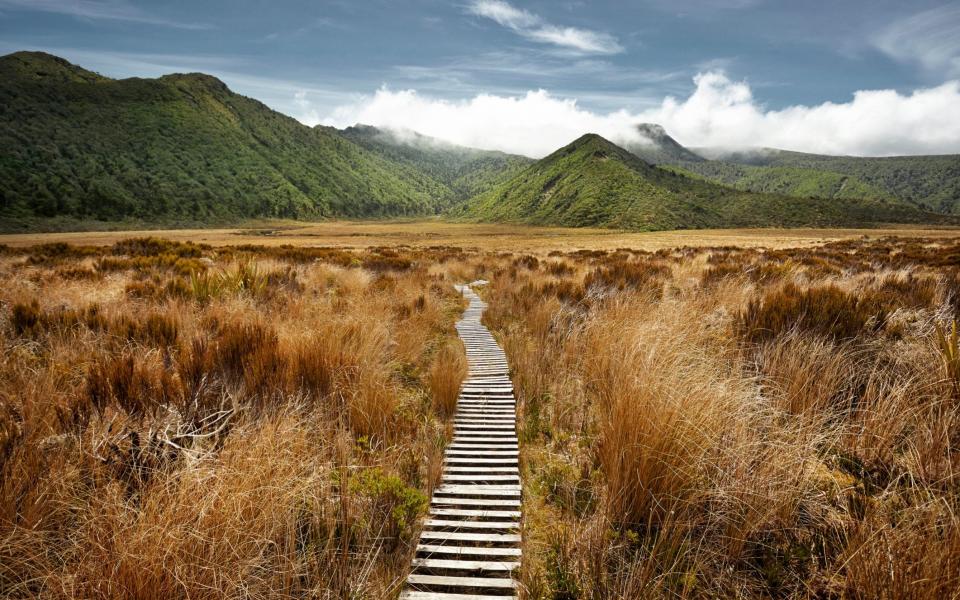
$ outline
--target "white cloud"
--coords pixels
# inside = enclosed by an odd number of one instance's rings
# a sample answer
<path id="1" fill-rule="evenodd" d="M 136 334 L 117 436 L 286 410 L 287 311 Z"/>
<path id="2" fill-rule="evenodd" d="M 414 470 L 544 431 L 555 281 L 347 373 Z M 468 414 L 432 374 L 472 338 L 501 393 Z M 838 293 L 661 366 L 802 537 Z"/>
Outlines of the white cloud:
<path id="1" fill-rule="evenodd" d="M 960 80 L 904 94 L 891 90 L 857 91 L 849 102 L 790 107 L 780 110 L 767 110 L 755 100 L 748 83 L 731 80 L 721 72 L 705 72 L 694 78 L 695 90 L 686 98 L 667 97 L 653 108 L 636 112 L 621 110 L 603 113 L 587 110 L 572 99 L 555 97 L 543 89 L 516 96 L 482 94 L 458 101 L 426 97 L 413 90 L 393 91 L 383 87 L 373 95 L 339 107 L 322 122 L 339 127 L 361 123 L 396 129 L 410 129 L 462 145 L 513 152 L 535 157 L 543 156 L 589 131 L 616 141 L 636 140 L 633 125 L 644 122 L 658 123 L 684 145 L 737 147 L 766 146 L 817 153 L 867 155 L 960 153 Z"/>
<path id="2" fill-rule="evenodd" d="M 502 0 L 475 0 L 468 9 L 474 14 L 492 19 L 501 25 L 516 30 L 535 26 L 540 24 L 540 18 L 525 10 L 515 8 L 507 2 Z"/>
<path id="3" fill-rule="evenodd" d="M 467 9 L 473 14 L 490 19 L 522 36 L 534 41 L 559 46 L 576 52 L 598 54 L 616 54 L 622 52 L 623 48 L 614 36 L 607 33 L 572 27 L 557 26 L 546 22 L 539 16 L 522 9 L 518 9 L 504 0 L 473 0 Z"/>
<path id="4" fill-rule="evenodd" d="M 124 0 L 0 0 L 0 7 L 21 10 L 28 10 L 69 15 L 80 18 L 96 20 L 109 20 L 130 22 L 184 29 L 212 29 L 210 25 L 200 23 L 184 22 L 166 19 L 146 12 L 132 5 Z"/>
<path id="5" fill-rule="evenodd" d="M 953 4 L 920 12 L 908 18 L 894 22 L 877 34 L 872 40 L 875 47 L 898 61 L 918 64 L 929 71 L 939 75 L 960 76 L 960 4 Z"/>

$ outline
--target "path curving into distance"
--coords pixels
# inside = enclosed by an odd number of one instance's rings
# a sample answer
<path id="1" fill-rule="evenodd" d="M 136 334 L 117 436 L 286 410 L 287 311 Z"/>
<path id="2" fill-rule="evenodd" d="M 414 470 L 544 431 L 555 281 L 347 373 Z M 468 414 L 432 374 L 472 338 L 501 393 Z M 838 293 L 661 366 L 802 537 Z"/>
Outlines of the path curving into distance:
<path id="1" fill-rule="evenodd" d="M 518 466 L 518 443 L 515 426 L 515 402 L 505 354 L 492 335 L 480 322 L 486 305 L 469 286 L 455 286 L 469 301 L 469 306 L 456 326 L 466 349 L 469 371 L 458 398 L 454 437 L 445 454 L 442 483 L 434 492 L 428 517 L 425 521 L 405 589 L 400 600 L 497 600 L 516 597 L 516 585 L 511 572 L 521 565 L 521 489 Z"/>

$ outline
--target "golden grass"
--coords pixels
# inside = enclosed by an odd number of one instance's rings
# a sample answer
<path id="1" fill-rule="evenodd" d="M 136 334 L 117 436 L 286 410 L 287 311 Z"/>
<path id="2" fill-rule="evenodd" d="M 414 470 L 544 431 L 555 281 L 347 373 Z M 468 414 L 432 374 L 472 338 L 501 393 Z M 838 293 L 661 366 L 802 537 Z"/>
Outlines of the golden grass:
<path id="1" fill-rule="evenodd" d="M 338 224 L 340 240 L 366 231 L 367 249 L 180 244 L 151 237 L 96 248 L 59 245 L 4 250 L 0 260 L 0 597 L 394 598 L 407 571 L 428 495 L 438 480 L 449 422 L 467 365 L 453 326 L 464 304 L 452 284 L 485 277 L 486 322 L 505 347 L 517 391 L 525 499 L 524 598 L 711 598 L 715 597 L 948 598 L 960 594 L 960 403 L 954 319 L 960 318 L 960 244 L 949 231 L 922 238 L 861 239 L 858 232 L 764 232 L 747 244 L 748 232 L 633 234 L 526 230 L 509 242 L 510 228 L 474 228 L 444 223 Z M 701 236 L 718 247 L 662 248 Z M 449 244 L 469 239 L 476 250 Z"/>
<path id="2" fill-rule="evenodd" d="M 408 567 L 419 518 L 438 473 L 446 431 L 426 380 L 435 366 L 431 348 L 449 345 L 461 300 L 444 274 L 371 255 L 378 271 L 341 267 L 342 255 L 331 261 L 280 260 L 260 253 L 224 254 L 154 239 L 94 251 L 57 247 L 0 257 L 3 359 L 0 376 L 0 597 L 171 598 L 384 597 L 394 594 Z M 215 285 L 190 285 L 181 268 L 185 259 L 194 262 L 190 278 L 215 277 Z M 76 276 L 77 269 L 89 269 L 93 275 Z"/>
<path id="3" fill-rule="evenodd" d="M 954 243 L 889 239 L 877 242 L 843 242 L 822 248 L 763 252 L 734 248 L 657 252 L 579 253 L 553 257 L 552 263 L 504 267 L 484 293 L 491 307 L 486 320 L 504 340 L 520 398 L 527 514 L 523 579 L 526 598 L 749 597 L 846 597 L 939 598 L 960 594 L 958 537 L 960 408 L 952 381 L 952 345 L 933 325 L 956 317 Z"/>
<path id="4" fill-rule="evenodd" d="M 458 340 L 448 340 L 438 350 L 429 373 L 429 387 L 432 395 L 434 411 L 442 417 L 448 418 L 452 417 L 456 409 L 460 388 L 467 375 L 468 368 L 463 344 Z"/>

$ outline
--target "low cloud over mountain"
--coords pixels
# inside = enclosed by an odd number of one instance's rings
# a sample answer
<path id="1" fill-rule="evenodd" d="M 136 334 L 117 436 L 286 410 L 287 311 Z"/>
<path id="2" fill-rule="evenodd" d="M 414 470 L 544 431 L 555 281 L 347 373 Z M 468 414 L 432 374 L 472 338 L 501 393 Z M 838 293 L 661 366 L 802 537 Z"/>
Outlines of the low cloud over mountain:
<path id="1" fill-rule="evenodd" d="M 625 110 L 603 113 L 584 109 L 574 99 L 557 97 L 542 89 L 515 96 L 484 94 L 457 101 L 429 97 L 414 90 L 392 90 L 385 87 L 353 103 L 341 106 L 322 122 L 341 127 L 360 122 L 388 128 L 411 129 L 459 144 L 540 157 L 588 131 L 622 143 L 638 142 L 636 124 L 644 122 L 660 123 L 683 145 L 732 147 L 767 146 L 816 153 L 876 156 L 904 154 L 960 153 L 960 81 L 954 80 L 935 86 L 904 93 L 894 90 L 866 90 L 855 92 L 851 100 L 840 103 L 828 102 L 811 106 L 797 105 L 770 111 L 754 98 L 749 82 L 732 80 L 721 71 L 709 71 L 695 76 L 693 92 L 685 98 L 669 96 L 652 109 L 634 112 Z"/>

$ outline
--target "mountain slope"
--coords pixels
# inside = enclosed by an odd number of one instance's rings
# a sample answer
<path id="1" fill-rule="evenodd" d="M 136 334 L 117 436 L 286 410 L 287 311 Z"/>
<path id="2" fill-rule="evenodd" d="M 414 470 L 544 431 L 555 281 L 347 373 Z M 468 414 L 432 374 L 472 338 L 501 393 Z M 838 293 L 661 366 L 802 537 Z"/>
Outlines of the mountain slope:
<path id="1" fill-rule="evenodd" d="M 232 93 L 220 80 L 201 74 L 172 75 L 153 80 L 139 79 L 114 80 L 86 71 L 56 57 L 40 53 L 19 52 L 0 59 L 0 213 L 8 228 L 19 219 L 69 216 L 78 219 L 118 220 L 131 218 L 155 222 L 186 220 L 205 222 L 252 217 L 311 218 L 333 216 L 363 217 L 436 213 L 444 207 L 445 188 L 425 174 L 365 150 L 333 132 L 311 129 L 248 98 Z"/>
<path id="2" fill-rule="evenodd" d="M 595 226 L 647 230 L 711 227 L 817 226 L 851 226 L 887 222 L 942 222 L 945 218 L 926 213 L 903 203 L 884 200 L 833 200 L 789 197 L 740 191 L 682 175 L 650 165 L 629 152 L 594 134 L 588 134 L 529 167 L 507 182 L 470 200 L 460 213 L 463 217 L 489 221 L 506 221 L 571 226 Z"/>
<path id="3" fill-rule="evenodd" d="M 741 151 L 726 151 L 705 149 L 701 152 L 726 164 L 743 165 L 749 167 L 746 172 L 755 181 L 758 173 L 769 172 L 775 174 L 779 171 L 763 171 L 767 169 L 793 169 L 833 173 L 846 176 L 891 196 L 934 210 L 947 213 L 960 213 L 960 155 L 877 157 L 853 157 L 820 155 L 772 149 L 761 149 Z M 688 169 L 692 165 L 682 165 Z"/>
<path id="4" fill-rule="evenodd" d="M 691 163 L 682 161 L 661 166 L 688 175 L 693 175 L 742 190 L 799 197 L 811 197 L 841 199 L 876 198 L 892 200 L 897 198 L 885 189 L 869 184 L 856 177 L 830 171 L 790 167 L 763 167 L 708 160 Z"/>
<path id="5" fill-rule="evenodd" d="M 734 151 L 715 148 L 686 148 L 673 139 L 660 125 L 643 124 L 636 127 L 642 141 L 624 142 L 623 147 L 647 162 L 658 165 L 679 167 L 687 174 L 695 173 L 706 179 L 743 190 L 794 196 L 844 199 L 861 198 L 897 199 L 911 203 L 923 209 L 946 213 L 960 214 L 960 155 L 877 158 L 818 155 L 764 148 Z"/>
<path id="6" fill-rule="evenodd" d="M 365 125 L 356 125 L 340 131 L 343 136 L 371 152 L 376 153 L 392 161 L 423 172 L 449 189 L 451 199 L 463 200 L 483 192 L 497 184 L 506 180 L 534 161 L 526 157 L 460 146 L 414 132 L 398 132 Z"/>

